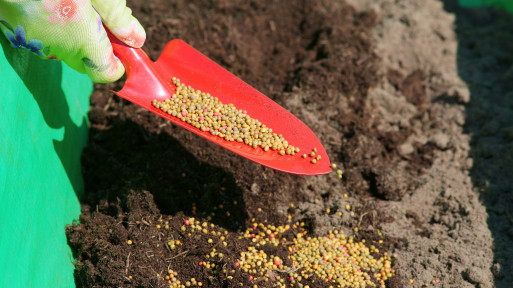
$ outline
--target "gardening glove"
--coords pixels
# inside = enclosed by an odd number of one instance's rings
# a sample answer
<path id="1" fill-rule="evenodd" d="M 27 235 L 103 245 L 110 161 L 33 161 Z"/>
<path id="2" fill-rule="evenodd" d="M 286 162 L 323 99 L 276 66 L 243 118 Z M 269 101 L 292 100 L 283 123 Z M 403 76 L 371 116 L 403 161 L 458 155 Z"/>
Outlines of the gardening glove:
<path id="1" fill-rule="evenodd" d="M 131 10 L 127 8 L 125 0 L 0 0 L 0 27 L 14 48 L 27 49 L 43 58 L 63 60 L 67 65 L 79 72 L 86 74 L 95 82 L 103 83 L 117 81 L 124 73 L 125 69 L 117 57 L 113 55 L 113 50 L 105 30 L 103 24 L 120 40 L 131 47 L 140 48 L 143 44 L 146 37 L 144 29 L 140 24 L 131 14 Z"/>

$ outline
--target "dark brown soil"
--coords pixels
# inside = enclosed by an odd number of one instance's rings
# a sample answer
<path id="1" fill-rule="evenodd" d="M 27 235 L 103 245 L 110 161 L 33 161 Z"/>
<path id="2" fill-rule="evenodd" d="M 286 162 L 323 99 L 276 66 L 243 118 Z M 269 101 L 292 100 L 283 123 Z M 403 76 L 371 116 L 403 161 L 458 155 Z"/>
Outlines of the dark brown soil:
<path id="1" fill-rule="evenodd" d="M 241 252 L 247 248 L 248 240 L 238 238 L 239 232 L 251 226 L 251 221 L 278 225 L 287 223 L 286 214 L 291 215 L 293 221 L 304 221 L 310 232 L 315 231 L 316 222 L 299 209 L 284 211 L 284 207 L 310 201 L 312 191 L 318 193 L 306 177 L 281 173 L 250 162 L 113 95 L 109 90 L 119 90 L 123 83 L 98 85 L 91 99 L 90 119 L 91 123 L 90 140 L 82 159 L 86 190 L 80 224 L 68 227 L 67 234 L 77 262 L 75 275 L 77 287 L 168 287 L 162 277 L 168 269 L 176 270 L 182 283 L 193 277 L 211 287 L 249 287 L 255 283 L 233 266 Z M 299 117 L 319 136 L 333 162 L 343 166 L 344 173 L 342 189 L 325 193 L 349 193 L 376 201 L 398 200 L 417 183 L 413 181 L 431 164 L 435 144 L 414 144 L 414 152 L 402 157 L 397 151 L 411 134 L 411 125 L 430 116 L 424 84 L 426 76 L 419 70 L 407 76 L 390 70 L 385 78 L 421 112 L 407 121 L 408 125 L 397 123 L 398 131 L 385 133 L 378 131 L 379 120 L 372 117 L 373 109 L 367 103 L 367 93 L 378 81 L 379 60 L 374 51 L 369 34 L 379 17 L 370 11 L 361 13 L 343 3 L 319 0 L 291 1 L 184 1 L 153 0 L 149 1 L 128 1 L 130 6 L 147 31 L 148 39 L 144 48 L 154 60 L 168 41 L 177 37 L 182 39 Z M 207 236 L 189 237 L 179 229 L 190 216 L 209 220 L 220 231 L 227 231 L 227 247 L 220 246 L 225 257 L 216 264 L 232 272 L 233 279 L 228 279 L 226 274 L 209 272 L 198 265 L 211 247 L 205 247 Z M 381 223 L 394 220 L 386 215 L 367 214 L 364 210 L 372 208 L 372 201 L 364 201 L 363 208 L 354 211 L 361 221 L 376 227 Z M 402 240 L 385 237 L 382 249 L 400 248 Z M 360 231 L 356 239 L 365 238 L 372 244 L 380 238 L 372 231 Z M 165 243 L 174 238 L 185 244 L 172 252 Z M 329 287 L 328 283 L 312 277 L 310 287 Z M 287 97 L 301 90 L 301 103 L 293 104 Z M 317 178 L 329 186 L 335 186 L 336 177 Z M 155 228 L 160 220 L 169 222 L 169 230 Z M 339 134 L 329 134 L 323 126 L 327 121 Z M 388 287 L 401 287 L 395 276 L 388 283 Z M 422 229 L 412 211 L 409 216 Z M 271 287 L 271 283 L 258 283 L 259 287 Z M 324 121 L 308 117 L 313 113 Z M 128 239 L 134 241 L 133 245 L 126 245 Z M 354 228 L 350 225 L 337 229 Z"/>

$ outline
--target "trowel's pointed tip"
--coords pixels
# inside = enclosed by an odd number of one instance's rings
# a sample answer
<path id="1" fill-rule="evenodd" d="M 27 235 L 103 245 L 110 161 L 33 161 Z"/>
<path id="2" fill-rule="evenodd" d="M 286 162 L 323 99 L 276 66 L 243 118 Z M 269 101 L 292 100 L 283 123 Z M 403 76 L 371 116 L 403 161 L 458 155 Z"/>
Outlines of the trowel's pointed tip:
<path id="1" fill-rule="evenodd" d="M 286 173 L 298 175 L 310 176 L 329 174 L 332 170 L 331 163 L 326 152 L 322 147 L 315 156 L 321 156 L 320 158 L 308 156 L 304 159 L 302 155 L 305 153 L 297 153 L 294 155 L 286 155 L 282 156 L 273 153 L 268 157 L 258 159 L 256 158 L 252 160 L 264 166 Z"/>

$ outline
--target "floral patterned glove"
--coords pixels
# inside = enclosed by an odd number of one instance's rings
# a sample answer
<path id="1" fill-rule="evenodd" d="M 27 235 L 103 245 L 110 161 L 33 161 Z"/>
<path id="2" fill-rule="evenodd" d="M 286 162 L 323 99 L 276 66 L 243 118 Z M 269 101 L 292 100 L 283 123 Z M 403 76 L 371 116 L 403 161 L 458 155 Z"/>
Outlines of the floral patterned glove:
<path id="1" fill-rule="evenodd" d="M 62 60 L 72 68 L 82 73 L 87 73 L 93 81 L 102 83 L 117 81 L 124 73 L 124 68 L 120 61 L 115 57 L 105 30 L 102 24 L 104 23 L 118 39 L 130 46 L 137 48 L 142 46 L 146 37 L 144 29 L 140 24 L 131 14 L 131 10 L 127 8 L 125 0 L 0 0 L 0 27 L 13 47 L 27 49 L 40 56 L 45 58 Z"/>

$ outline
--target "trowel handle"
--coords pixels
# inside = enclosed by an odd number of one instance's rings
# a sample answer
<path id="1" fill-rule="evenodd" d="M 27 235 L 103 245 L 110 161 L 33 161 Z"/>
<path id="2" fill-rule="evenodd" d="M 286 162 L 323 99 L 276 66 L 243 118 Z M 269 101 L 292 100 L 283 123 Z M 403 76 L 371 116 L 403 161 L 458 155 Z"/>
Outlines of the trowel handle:
<path id="1" fill-rule="evenodd" d="M 108 28 L 104 26 L 114 51 L 115 56 L 119 58 L 124 66 L 128 76 L 132 71 L 135 65 L 139 65 L 137 66 L 153 63 L 151 60 L 143 50 L 139 48 L 133 48 L 127 45 L 115 37 L 112 33 Z"/>
<path id="2" fill-rule="evenodd" d="M 115 56 L 119 58 L 126 70 L 127 78 L 123 90 L 128 93 L 133 88 L 136 90 L 144 87 L 147 93 L 160 100 L 170 97 L 173 93 L 170 88 L 162 78 L 156 69 L 154 63 L 141 48 L 134 48 L 127 45 L 115 37 L 108 28 L 104 26 L 112 46 Z"/>

